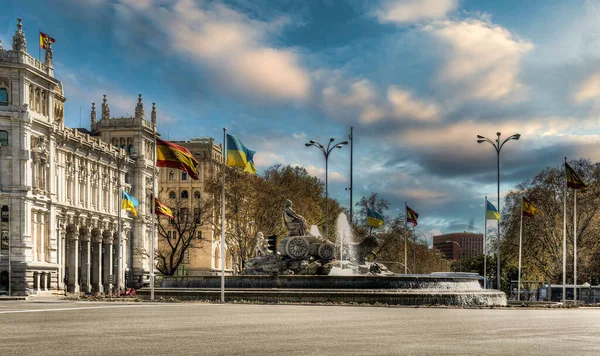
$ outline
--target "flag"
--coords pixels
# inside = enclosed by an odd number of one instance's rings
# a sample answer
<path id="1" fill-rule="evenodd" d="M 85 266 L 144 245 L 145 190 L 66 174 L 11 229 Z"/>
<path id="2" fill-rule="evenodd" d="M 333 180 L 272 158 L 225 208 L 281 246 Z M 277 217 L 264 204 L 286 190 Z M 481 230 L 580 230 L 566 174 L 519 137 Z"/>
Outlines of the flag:
<path id="1" fill-rule="evenodd" d="M 538 210 L 530 201 L 523 197 L 523 203 L 522 210 L 523 216 L 534 217 L 534 216 L 538 211 Z"/>
<path id="2" fill-rule="evenodd" d="M 227 134 L 227 166 L 236 166 L 243 167 L 245 172 L 256 174 L 256 170 L 254 166 L 253 158 L 255 151 L 250 150 L 245 147 L 242 142 L 233 135 Z"/>
<path id="3" fill-rule="evenodd" d="M 134 216 L 138 216 L 137 215 L 136 209 L 139 204 L 138 200 L 131 195 L 129 195 L 124 189 L 122 192 L 122 209 L 128 210 L 128 211 L 132 212 Z"/>
<path id="4" fill-rule="evenodd" d="M 179 169 L 185 171 L 193 179 L 198 180 L 197 166 L 198 162 L 189 151 L 188 149 L 170 142 L 157 139 L 156 153 L 157 157 L 156 165 L 159 167 L 167 167 Z"/>
<path id="5" fill-rule="evenodd" d="M 161 215 L 169 217 L 170 219 L 174 219 L 174 214 L 173 216 L 172 210 L 162 203 L 156 198 L 155 199 L 155 214 L 157 215 Z"/>
<path id="6" fill-rule="evenodd" d="M 369 208 L 367 208 L 367 226 L 380 227 L 384 224 L 384 219 L 382 215 L 378 212 Z"/>
<path id="7" fill-rule="evenodd" d="M 52 45 L 55 41 L 55 39 L 44 33 L 40 31 L 40 48 L 45 50 L 48 49 L 49 43 L 52 43 Z"/>
<path id="8" fill-rule="evenodd" d="M 487 204 L 486 211 L 486 220 L 500 220 L 500 215 L 495 206 L 490 202 L 486 200 L 486 206 Z"/>
<path id="9" fill-rule="evenodd" d="M 414 225 L 412 226 L 416 226 L 417 225 L 417 221 L 419 214 L 407 206 L 406 207 L 406 223 L 410 223 Z"/>
<path id="10" fill-rule="evenodd" d="M 583 189 L 584 191 L 588 187 L 570 165 L 566 162 L 565 163 L 566 175 L 567 183 L 567 187 L 575 189 Z"/>

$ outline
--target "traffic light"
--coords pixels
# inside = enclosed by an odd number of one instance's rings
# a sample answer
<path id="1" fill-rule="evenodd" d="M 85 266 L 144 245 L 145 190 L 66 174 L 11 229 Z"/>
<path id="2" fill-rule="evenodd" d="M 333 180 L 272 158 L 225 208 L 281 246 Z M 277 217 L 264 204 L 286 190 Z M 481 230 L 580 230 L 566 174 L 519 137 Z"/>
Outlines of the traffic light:
<path id="1" fill-rule="evenodd" d="M 272 235 L 267 237 L 268 245 L 269 250 L 276 254 L 277 250 L 277 235 Z"/>

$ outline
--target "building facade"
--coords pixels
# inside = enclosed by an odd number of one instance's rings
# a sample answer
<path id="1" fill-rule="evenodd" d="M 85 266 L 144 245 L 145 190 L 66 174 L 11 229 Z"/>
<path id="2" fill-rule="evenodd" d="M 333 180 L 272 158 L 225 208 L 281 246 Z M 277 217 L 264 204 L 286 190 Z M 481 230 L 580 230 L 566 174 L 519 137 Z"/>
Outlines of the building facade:
<path id="1" fill-rule="evenodd" d="M 223 160 L 222 144 L 215 144 L 214 138 L 193 138 L 188 141 L 170 141 L 188 149 L 199 162 L 197 168 L 199 180 L 193 180 L 183 171 L 171 168 L 161 168 L 159 176 L 159 199 L 167 205 L 171 207 L 175 216 L 182 213 L 195 215 L 202 214 L 201 219 L 209 220 L 201 225 L 194 225 L 194 233 L 196 237 L 185 252 L 183 260 L 176 273 L 180 276 L 189 275 L 207 275 L 220 273 L 221 269 L 220 234 L 216 235 L 215 224 L 220 224 L 220 207 L 214 205 L 213 195 L 207 190 L 207 186 L 220 171 L 219 166 Z M 166 256 L 181 253 L 175 249 L 176 240 L 185 238 L 181 238 L 176 228 L 167 224 L 165 218 L 162 218 L 164 229 L 158 237 L 159 249 L 158 254 Z M 232 257 L 226 248 L 225 268 L 230 274 L 232 266 Z"/>
<path id="2" fill-rule="evenodd" d="M 0 224 L 2 243 L 0 251 L 0 292 L 10 290 L 13 295 L 72 293 L 110 293 L 119 279 L 120 289 L 127 285 L 138 286 L 142 278 L 150 269 L 151 220 L 150 209 L 151 188 L 158 173 L 153 174 L 154 133 L 156 125 L 156 112 L 153 104 L 151 122 L 145 119 L 141 94 L 135 109 L 135 116 L 126 118 L 111 118 L 108 101 L 105 94 L 101 107 L 101 117 L 97 121 L 96 106 L 92 104 L 90 130 L 69 128 L 64 125 L 64 107 L 66 99 L 61 82 L 54 77 L 52 45 L 46 50 L 44 62 L 38 61 L 27 52 L 27 45 L 20 18 L 10 49 L 0 46 L 0 201 L 6 221 Z M 134 195 L 140 202 L 137 217 L 126 213 L 120 214 L 119 189 L 124 189 Z M 121 258 L 117 258 L 116 245 L 120 245 Z"/>
<path id="3" fill-rule="evenodd" d="M 447 259 L 457 260 L 466 257 L 471 257 L 481 255 L 483 252 L 483 234 L 473 233 L 464 231 L 466 232 L 449 233 L 441 235 L 433 236 L 433 248 L 437 249 L 445 255 Z"/>

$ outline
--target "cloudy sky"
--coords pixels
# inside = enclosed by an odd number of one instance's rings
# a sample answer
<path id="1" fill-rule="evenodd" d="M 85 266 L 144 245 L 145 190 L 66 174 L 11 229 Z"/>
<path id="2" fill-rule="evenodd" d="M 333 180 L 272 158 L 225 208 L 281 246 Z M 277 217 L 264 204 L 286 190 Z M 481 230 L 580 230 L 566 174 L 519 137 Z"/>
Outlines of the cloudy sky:
<path id="1" fill-rule="evenodd" d="M 390 216 L 404 211 L 404 201 L 420 214 L 418 228 L 428 236 L 442 232 L 483 231 L 483 196 L 496 201 L 496 154 L 491 144 L 476 144 L 477 133 L 494 139 L 497 131 L 504 137 L 520 132 L 521 140 L 508 142 L 501 155 L 501 195 L 547 166 L 558 166 L 564 157 L 599 159 L 600 67 L 600 3 L 595 1 L 538 1 L 394 0 L 372 1 L 350 0 L 236 0 L 226 1 L 158 0 L 9 0 L 0 13 L 0 39 L 9 47 L 18 17 L 22 17 L 30 54 L 38 56 L 37 29 L 54 36 L 55 75 L 62 81 L 67 95 L 66 123 L 71 127 L 89 126 L 89 109 L 93 101 L 98 107 L 105 92 L 113 115 L 133 114 L 138 92 L 143 95 L 147 113 L 153 101 L 159 109 L 159 129 L 163 137 L 176 140 L 210 136 L 221 140 L 223 126 L 257 152 L 255 160 L 259 172 L 276 163 L 298 165 L 324 180 L 324 157 L 316 148 L 303 146 L 308 141 L 346 140 L 352 125 L 354 129 L 354 201 L 374 191 L 391 202 Z M 344 205 L 349 206 L 349 146 L 330 154 L 330 193 Z"/>

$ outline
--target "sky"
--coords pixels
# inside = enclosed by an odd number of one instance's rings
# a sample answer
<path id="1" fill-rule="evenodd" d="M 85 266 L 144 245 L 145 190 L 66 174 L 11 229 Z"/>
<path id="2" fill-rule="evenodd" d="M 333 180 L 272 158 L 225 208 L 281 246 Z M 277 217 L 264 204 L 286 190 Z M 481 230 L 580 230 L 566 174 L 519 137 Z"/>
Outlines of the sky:
<path id="1" fill-rule="evenodd" d="M 565 157 L 599 160 L 600 64 L 600 1 L 582 1 L 354 0 L 216 0 L 212 1 L 172 0 L 7 0 L 0 13 L 0 38 L 8 48 L 16 27 L 16 18 L 22 17 L 30 54 L 38 56 L 37 29 L 55 38 L 54 49 L 55 76 L 62 81 L 67 99 L 64 119 L 69 127 L 88 127 L 91 102 L 98 106 L 106 93 L 112 116 L 132 115 L 140 92 L 148 115 L 153 101 L 157 104 L 159 134 L 172 141 L 208 136 L 222 142 L 223 126 L 256 153 L 255 161 L 259 174 L 273 164 L 298 165 L 325 181 L 325 158 L 317 148 L 304 146 L 310 139 L 326 144 L 330 138 L 344 142 L 353 126 L 354 202 L 373 192 L 390 201 L 389 217 L 404 213 L 404 202 L 420 215 L 417 229 L 429 237 L 436 234 L 463 231 L 483 232 L 484 195 L 495 204 L 497 197 L 497 153 L 489 143 L 478 144 L 476 134 L 495 140 L 497 131 L 505 138 L 519 132 L 520 140 L 507 142 L 501 152 L 501 198 L 512 188 L 549 166 L 559 166 Z M 350 146 L 334 150 L 329 157 L 329 193 L 344 206 L 349 207 Z"/>

